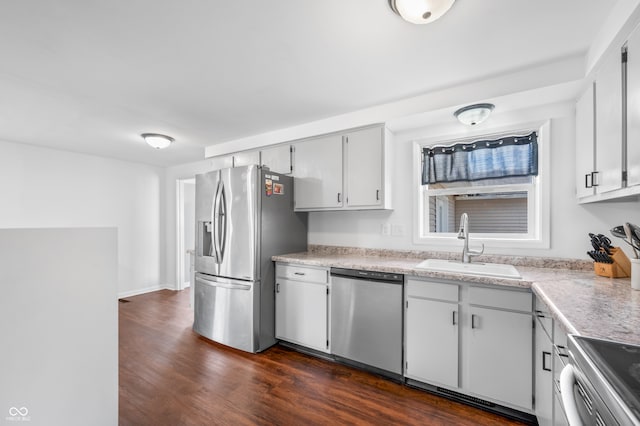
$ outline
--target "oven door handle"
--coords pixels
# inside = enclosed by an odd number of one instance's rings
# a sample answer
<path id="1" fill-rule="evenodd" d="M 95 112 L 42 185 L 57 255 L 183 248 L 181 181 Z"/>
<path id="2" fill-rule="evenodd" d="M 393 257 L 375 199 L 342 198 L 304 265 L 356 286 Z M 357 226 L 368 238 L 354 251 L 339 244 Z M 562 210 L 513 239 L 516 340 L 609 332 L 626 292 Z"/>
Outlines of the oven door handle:
<path id="1" fill-rule="evenodd" d="M 583 426 L 575 399 L 574 394 L 574 387 L 576 383 L 575 375 L 573 366 L 571 364 L 567 364 L 561 371 L 560 380 L 560 389 L 562 402 L 567 419 L 570 426 Z"/>

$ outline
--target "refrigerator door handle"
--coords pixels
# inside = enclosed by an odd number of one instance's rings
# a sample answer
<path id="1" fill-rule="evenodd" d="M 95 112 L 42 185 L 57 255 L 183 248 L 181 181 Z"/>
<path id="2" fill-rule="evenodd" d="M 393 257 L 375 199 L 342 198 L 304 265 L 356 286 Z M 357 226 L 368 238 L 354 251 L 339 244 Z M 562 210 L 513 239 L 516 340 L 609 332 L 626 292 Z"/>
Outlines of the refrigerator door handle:
<path id="1" fill-rule="evenodd" d="M 220 264 L 222 262 L 219 243 L 220 225 L 220 221 L 219 212 L 222 193 L 223 186 L 221 180 L 217 186 L 213 204 L 212 213 L 212 223 L 213 225 L 212 242 L 215 254 L 215 259 L 216 263 Z"/>
<path id="2" fill-rule="evenodd" d="M 219 207 L 220 224 L 221 226 L 220 236 L 218 244 L 219 254 L 219 263 L 222 263 L 226 246 L 227 234 L 227 217 L 226 212 L 227 208 L 226 199 L 226 194 L 225 190 L 224 183 L 221 182 L 221 187 L 220 194 L 221 192 Z"/>
<path id="3" fill-rule="evenodd" d="M 252 286 L 248 285 L 238 284 L 224 283 L 213 281 L 207 280 L 200 277 L 196 277 L 196 281 L 197 281 L 210 286 L 223 288 L 228 289 L 246 290 L 250 290 Z"/>

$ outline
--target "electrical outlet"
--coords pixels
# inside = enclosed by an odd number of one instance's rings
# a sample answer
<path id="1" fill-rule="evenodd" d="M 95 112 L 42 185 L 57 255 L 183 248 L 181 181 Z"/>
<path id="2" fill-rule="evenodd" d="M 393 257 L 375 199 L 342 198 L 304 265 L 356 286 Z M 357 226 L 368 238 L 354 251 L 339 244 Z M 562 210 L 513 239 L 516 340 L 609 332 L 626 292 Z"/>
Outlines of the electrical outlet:
<path id="1" fill-rule="evenodd" d="M 391 234 L 391 224 L 389 223 L 384 223 L 382 224 L 381 225 L 381 231 L 382 235 L 386 236 L 390 236 Z"/>
<path id="2" fill-rule="evenodd" d="M 394 236 L 404 236 L 405 232 L 405 228 L 404 225 L 400 224 L 393 224 L 392 227 L 391 234 Z"/>

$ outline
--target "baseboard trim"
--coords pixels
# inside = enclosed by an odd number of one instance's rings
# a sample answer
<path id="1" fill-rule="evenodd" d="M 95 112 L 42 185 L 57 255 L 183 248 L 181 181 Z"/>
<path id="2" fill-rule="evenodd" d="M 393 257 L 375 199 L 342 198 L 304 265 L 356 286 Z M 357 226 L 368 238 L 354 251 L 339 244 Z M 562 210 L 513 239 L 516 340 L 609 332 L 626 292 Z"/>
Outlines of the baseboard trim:
<path id="1" fill-rule="evenodd" d="M 150 287 L 128 291 L 118 293 L 118 299 L 139 295 L 157 291 L 162 290 L 170 290 L 175 291 L 175 288 L 168 286 L 153 286 Z"/>

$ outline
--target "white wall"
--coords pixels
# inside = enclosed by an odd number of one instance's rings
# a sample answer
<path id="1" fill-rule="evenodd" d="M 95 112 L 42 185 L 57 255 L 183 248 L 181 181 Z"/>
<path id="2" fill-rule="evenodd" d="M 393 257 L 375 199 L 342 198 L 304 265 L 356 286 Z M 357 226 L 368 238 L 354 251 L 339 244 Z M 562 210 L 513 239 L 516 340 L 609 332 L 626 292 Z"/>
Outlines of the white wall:
<path id="1" fill-rule="evenodd" d="M 0 228 L 45 227 L 116 227 L 118 231 L 118 292 L 121 297 L 165 286 L 163 270 L 165 252 L 163 248 L 164 193 L 163 188 L 164 169 L 157 167 L 87 155 L 0 141 Z"/>
<path id="2" fill-rule="evenodd" d="M 118 303 L 116 299 L 117 275 L 117 232 L 115 228 L 76 229 L 0 229 L 0 283 L 3 291 L 0 300 L 0 341 L 2 345 L 0 368 L 0 421 L 4 425 L 14 424 L 43 425 L 118 425 Z"/>
<path id="3" fill-rule="evenodd" d="M 560 257 L 565 258 L 586 258 L 585 252 L 591 249 L 587 234 L 591 232 L 609 234 L 608 230 L 626 221 L 640 223 L 640 203 L 636 200 L 629 202 L 610 202 L 579 206 L 575 197 L 575 124 L 573 103 L 532 106 L 531 108 L 494 114 L 484 126 L 489 134 L 492 129 L 515 123 L 551 119 L 551 249 L 498 249 L 487 246 L 486 253 Z M 457 251 L 456 247 L 445 247 L 433 245 L 415 245 L 412 239 L 414 206 L 412 141 L 443 135 L 463 137 L 468 130 L 449 119 L 450 124 L 434 124 L 413 130 L 408 130 L 396 133 L 394 138 L 393 179 L 393 211 L 378 211 L 312 212 L 309 217 L 309 243 L 330 245 L 417 250 L 434 250 Z M 402 226 L 405 232 L 405 236 L 383 236 L 380 229 L 383 223 Z M 619 240 L 613 243 L 623 245 Z"/>

